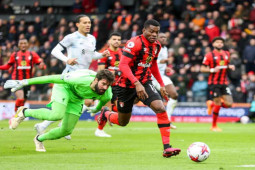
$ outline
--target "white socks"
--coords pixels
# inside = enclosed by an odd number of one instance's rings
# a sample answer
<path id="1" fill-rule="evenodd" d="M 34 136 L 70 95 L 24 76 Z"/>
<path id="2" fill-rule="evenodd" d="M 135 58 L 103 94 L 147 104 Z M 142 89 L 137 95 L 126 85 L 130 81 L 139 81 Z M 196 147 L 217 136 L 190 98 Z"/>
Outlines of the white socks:
<path id="1" fill-rule="evenodd" d="M 173 112 L 175 107 L 176 107 L 177 101 L 178 100 L 175 100 L 171 98 L 170 98 L 168 102 L 167 103 L 166 110 L 169 120 L 171 120 L 171 116 Z"/>

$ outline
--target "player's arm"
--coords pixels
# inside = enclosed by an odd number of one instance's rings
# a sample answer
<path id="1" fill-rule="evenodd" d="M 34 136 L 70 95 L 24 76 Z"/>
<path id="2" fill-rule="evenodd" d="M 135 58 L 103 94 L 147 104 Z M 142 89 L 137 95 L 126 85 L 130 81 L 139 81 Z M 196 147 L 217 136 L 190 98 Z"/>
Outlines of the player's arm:
<path id="1" fill-rule="evenodd" d="M 9 64 L 2 65 L 0 66 L 0 70 L 8 70 L 12 65 L 8 63 Z"/>
<path id="2" fill-rule="evenodd" d="M 22 88 L 22 87 L 37 84 L 44 84 L 51 83 L 60 84 L 64 84 L 65 82 L 62 75 L 58 74 L 60 75 L 55 75 L 45 76 L 37 77 L 29 79 L 19 80 L 7 80 L 5 84 L 4 83 L 4 88 L 7 89 L 7 88 L 11 88 L 13 92 L 14 92 Z"/>
<path id="3" fill-rule="evenodd" d="M 105 64 L 106 66 L 106 62 L 107 58 L 102 58 L 98 60 L 98 71 L 105 69 L 106 68 Z"/>
<path id="4" fill-rule="evenodd" d="M 200 68 L 200 71 L 204 73 L 215 73 L 219 71 L 219 67 L 217 65 L 215 68 L 211 68 L 210 65 L 213 61 L 213 58 L 212 53 L 207 53 L 204 58 L 202 64 Z"/>

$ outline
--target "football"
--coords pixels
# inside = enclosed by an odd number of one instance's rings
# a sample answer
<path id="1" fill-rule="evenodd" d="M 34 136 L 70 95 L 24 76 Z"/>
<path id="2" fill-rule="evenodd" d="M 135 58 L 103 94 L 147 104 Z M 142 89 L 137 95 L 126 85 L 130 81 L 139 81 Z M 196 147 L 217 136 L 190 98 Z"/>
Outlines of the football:
<path id="1" fill-rule="evenodd" d="M 193 143 L 189 146 L 187 150 L 187 154 L 190 159 L 195 162 L 202 162 L 204 161 L 209 157 L 210 153 L 210 149 L 207 144 L 206 144 L 202 142 L 195 142 Z"/>

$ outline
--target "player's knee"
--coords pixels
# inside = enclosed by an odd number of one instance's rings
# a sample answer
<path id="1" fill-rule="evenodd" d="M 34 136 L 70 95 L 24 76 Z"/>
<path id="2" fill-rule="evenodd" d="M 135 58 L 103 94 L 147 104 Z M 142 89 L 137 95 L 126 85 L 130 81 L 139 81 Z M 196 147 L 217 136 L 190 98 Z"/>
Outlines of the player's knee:
<path id="1" fill-rule="evenodd" d="M 60 120 L 64 117 L 63 116 L 61 113 L 57 112 L 52 112 L 50 115 L 49 120 L 54 121 Z"/>
<path id="2" fill-rule="evenodd" d="M 231 102 L 225 101 L 224 103 L 226 107 L 230 108 L 231 107 L 232 107 L 233 102 Z"/>
<path id="3" fill-rule="evenodd" d="M 119 125 L 122 126 L 126 126 L 129 122 L 129 120 L 119 120 Z"/>
<path id="4" fill-rule="evenodd" d="M 178 93 L 177 92 L 173 92 L 171 93 L 170 94 L 170 98 L 174 99 L 175 100 L 179 99 L 178 98 Z"/>
<path id="5" fill-rule="evenodd" d="M 158 105 L 154 107 L 154 111 L 157 113 L 161 113 L 166 111 L 165 107 L 162 103 L 162 105 Z"/>

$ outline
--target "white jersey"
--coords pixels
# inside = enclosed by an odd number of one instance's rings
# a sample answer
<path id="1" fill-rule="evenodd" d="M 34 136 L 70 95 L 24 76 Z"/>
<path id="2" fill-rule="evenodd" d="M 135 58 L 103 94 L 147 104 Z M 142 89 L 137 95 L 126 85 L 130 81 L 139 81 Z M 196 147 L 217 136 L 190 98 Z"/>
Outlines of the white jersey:
<path id="1" fill-rule="evenodd" d="M 162 47 L 158 55 L 158 60 L 157 58 L 158 67 L 161 75 L 162 77 L 165 73 L 166 67 L 167 67 L 166 63 L 160 63 L 160 60 L 166 59 L 168 58 L 168 54 L 167 47 L 163 46 L 165 47 Z"/>
<path id="2" fill-rule="evenodd" d="M 78 69 L 88 69 L 92 61 L 92 59 L 96 59 L 98 55 L 99 54 L 95 51 L 96 47 L 96 40 L 94 36 L 90 34 L 87 34 L 87 36 L 82 35 L 82 34 L 77 31 L 75 33 L 69 34 L 63 38 L 64 39 L 58 43 L 63 47 L 67 49 L 67 57 L 68 59 L 73 58 L 77 58 L 77 60 L 78 64 L 72 66 L 67 64 L 66 67 L 63 72 L 64 73 L 77 70 Z"/>

